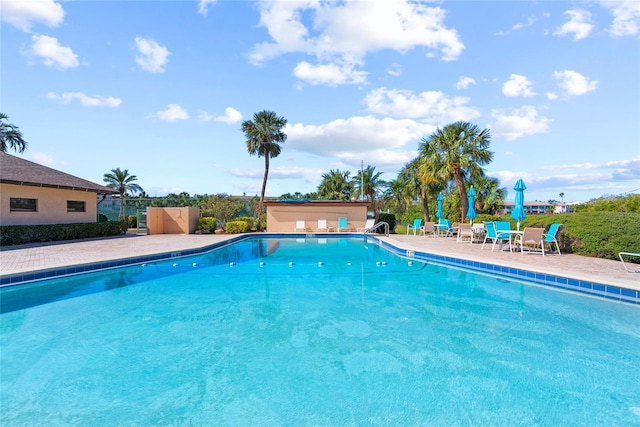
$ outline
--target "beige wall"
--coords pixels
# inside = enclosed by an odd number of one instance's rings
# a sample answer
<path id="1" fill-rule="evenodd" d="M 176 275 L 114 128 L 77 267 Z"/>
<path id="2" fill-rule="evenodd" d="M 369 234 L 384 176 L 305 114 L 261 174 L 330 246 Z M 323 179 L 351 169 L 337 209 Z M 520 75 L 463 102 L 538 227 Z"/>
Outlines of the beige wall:
<path id="1" fill-rule="evenodd" d="M 369 202 L 344 202 L 322 201 L 312 201 L 310 202 L 269 202 L 265 203 L 267 210 L 267 232 L 294 232 L 297 221 L 301 220 L 305 221 L 306 232 L 317 232 L 318 219 L 326 219 L 329 227 L 333 227 L 336 232 L 339 217 L 346 217 L 348 221 L 349 230 L 355 232 L 357 228 L 361 228 L 365 226 Z"/>
<path id="2" fill-rule="evenodd" d="M 193 234 L 197 228 L 200 211 L 199 207 L 147 207 L 147 230 L 148 234 Z"/>
<path id="3" fill-rule="evenodd" d="M 97 222 L 97 194 L 93 192 L 82 191 L 0 183 L 0 225 L 34 225 Z M 37 200 L 37 212 L 10 212 L 10 198 L 28 198 Z M 67 201 L 84 201 L 86 212 L 67 212 Z"/>

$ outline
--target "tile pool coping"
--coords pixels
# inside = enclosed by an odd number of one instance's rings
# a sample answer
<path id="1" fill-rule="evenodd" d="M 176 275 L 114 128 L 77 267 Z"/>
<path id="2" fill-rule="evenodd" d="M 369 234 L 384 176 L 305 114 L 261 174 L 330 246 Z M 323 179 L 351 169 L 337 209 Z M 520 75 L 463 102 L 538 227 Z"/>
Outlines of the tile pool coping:
<path id="1" fill-rule="evenodd" d="M 545 273 L 519 268 L 466 259 L 453 256 L 439 255 L 419 250 L 403 248 L 396 244 L 385 241 L 374 235 L 366 235 L 368 239 L 372 240 L 382 247 L 396 254 L 407 258 L 449 266 L 521 281 L 567 291 L 575 292 L 605 299 L 640 305 L 640 291 L 620 286 L 610 285 L 600 282 L 577 279 L 555 274 Z M 335 233 L 310 233 L 305 234 L 279 233 L 264 233 L 258 236 L 251 234 L 237 235 L 226 240 L 199 247 L 124 258 L 113 260 L 96 262 L 11 274 L 0 277 L 0 287 L 12 286 L 47 279 L 156 261 L 169 260 L 173 258 L 196 255 L 226 246 L 246 239 L 265 238 L 297 238 L 301 237 L 316 238 L 338 238 Z M 365 236 L 361 233 L 350 233 L 338 236 L 344 238 L 361 238 Z"/>

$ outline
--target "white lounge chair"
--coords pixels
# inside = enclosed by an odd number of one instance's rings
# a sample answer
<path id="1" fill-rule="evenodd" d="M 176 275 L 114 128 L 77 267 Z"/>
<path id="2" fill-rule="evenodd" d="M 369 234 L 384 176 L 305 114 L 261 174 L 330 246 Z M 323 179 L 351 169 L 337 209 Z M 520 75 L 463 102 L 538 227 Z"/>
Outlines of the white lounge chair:
<path id="1" fill-rule="evenodd" d="M 359 232 L 365 232 L 370 230 L 375 225 L 374 222 L 375 220 L 372 218 L 368 218 L 370 219 L 367 219 L 364 227 L 360 227 L 356 228 L 356 231 Z"/>
<path id="2" fill-rule="evenodd" d="M 327 232 L 335 230 L 331 227 L 328 224 L 326 219 L 318 219 L 317 232 L 323 231 Z"/>
<path id="3" fill-rule="evenodd" d="M 297 220 L 296 223 L 294 230 L 294 232 L 301 231 L 306 231 L 306 227 L 305 222 L 304 220 Z"/>

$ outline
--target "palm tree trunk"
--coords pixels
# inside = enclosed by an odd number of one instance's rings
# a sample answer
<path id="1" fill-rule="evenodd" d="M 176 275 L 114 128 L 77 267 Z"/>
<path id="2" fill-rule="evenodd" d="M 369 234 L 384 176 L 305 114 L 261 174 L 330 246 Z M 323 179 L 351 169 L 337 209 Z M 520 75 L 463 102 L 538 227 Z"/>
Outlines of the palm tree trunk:
<path id="1" fill-rule="evenodd" d="M 430 221 L 430 217 L 428 201 L 428 195 L 426 191 L 422 189 L 421 190 L 421 198 L 423 210 L 423 215 L 424 213 L 423 219 L 426 223 Z"/>
<path id="2" fill-rule="evenodd" d="M 269 154 L 268 150 L 265 150 L 265 172 L 264 174 L 260 200 L 259 205 L 258 223 L 257 228 L 258 231 L 262 231 L 262 222 L 264 206 L 264 200 L 266 188 L 268 174 L 269 168 Z"/>
<path id="3" fill-rule="evenodd" d="M 453 175 L 460 195 L 461 209 L 461 222 L 463 222 L 466 216 L 468 209 L 468 198 L 466 190 L 464 183 L 464 180 L 460 171 L 456 171 Z"/>
<path id="4" fill-rule="evenodd" d="M 121 190 L 120 193 L 120 203 L 119 220 L 122 221 L 124 220 L 124 191 Z"/>

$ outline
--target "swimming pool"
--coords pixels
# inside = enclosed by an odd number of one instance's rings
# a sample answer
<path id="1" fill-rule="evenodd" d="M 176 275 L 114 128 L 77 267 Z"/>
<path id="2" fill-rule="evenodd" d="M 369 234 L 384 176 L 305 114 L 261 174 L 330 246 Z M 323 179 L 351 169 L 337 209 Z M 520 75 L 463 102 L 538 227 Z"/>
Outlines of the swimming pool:
<path id="1" fill-rule="evenodd" d="M 1 289 L 1 408 L 3 425 L 32 425 L 45 420 L 48 425 L 348 425 L 370 424 L 393 425 L 632 425 L 640 423 L 640 310 L 634 306 L 558 291 L 497 277 L 399 257 L 368 240 L 339 238 L 248 239 L 205 254 Z"/>

